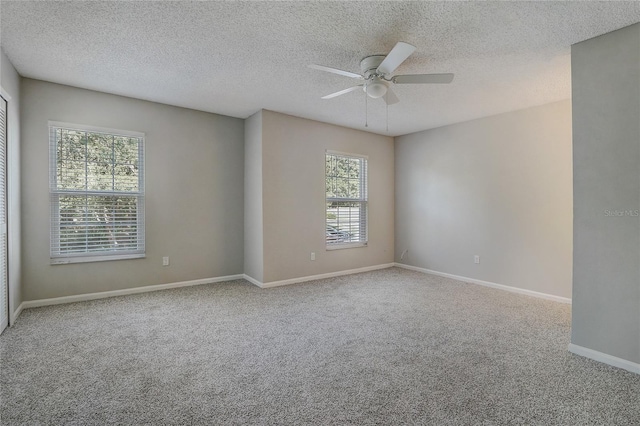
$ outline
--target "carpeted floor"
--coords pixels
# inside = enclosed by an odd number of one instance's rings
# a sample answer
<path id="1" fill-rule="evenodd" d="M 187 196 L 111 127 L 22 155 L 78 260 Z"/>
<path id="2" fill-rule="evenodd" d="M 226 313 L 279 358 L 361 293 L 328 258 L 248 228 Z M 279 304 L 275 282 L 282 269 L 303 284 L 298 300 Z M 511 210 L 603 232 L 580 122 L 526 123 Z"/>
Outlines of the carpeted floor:
<path id="1" fill-rule="evenodd" d="M 640 425 L 640 376 L 567 353 L 570 331 L 570 306 L 395 268 L 384 270 L 270 289 L 259 289 L 243 280 L 28 310 L 24 311 L 15 326 L 0 336 L 0 422 L 4 425 L 41 424 L 154 424 L 333 424 L 532 425 L 573 424 Z"/>

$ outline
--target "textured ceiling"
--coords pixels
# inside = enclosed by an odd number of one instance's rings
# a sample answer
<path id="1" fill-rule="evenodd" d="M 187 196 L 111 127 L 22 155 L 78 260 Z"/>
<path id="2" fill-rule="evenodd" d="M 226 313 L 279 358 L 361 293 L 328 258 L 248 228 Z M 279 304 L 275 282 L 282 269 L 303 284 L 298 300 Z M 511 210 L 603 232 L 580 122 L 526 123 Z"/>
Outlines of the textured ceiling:
<path id="1" fill-rule="evenodd" d="M 361 90 L 328 100 L 319 97 L 352 86 L 352 79 L 307 68 L 312 63 L 359 72 L 359 60 L 366 55 L 389 52 L 398 40 L 416 45 L 416 52 L 396 71 L 401 74 L 453 72 L 456 76 L 452 85 L 394 86 L 394 90 L 401 102 L 388 108 L 388 133 L 384 101 L 369 99 L 369 132 L 397 135 L 570 98 L 570 45 L 640 21 L 640 3 L 636 2 L 319 2 L 36 2 L 0 1 L 1 46 L 21 76 L 244 118 L 263 108 L 354 128 L 365 129 L 365 95 Z"/>

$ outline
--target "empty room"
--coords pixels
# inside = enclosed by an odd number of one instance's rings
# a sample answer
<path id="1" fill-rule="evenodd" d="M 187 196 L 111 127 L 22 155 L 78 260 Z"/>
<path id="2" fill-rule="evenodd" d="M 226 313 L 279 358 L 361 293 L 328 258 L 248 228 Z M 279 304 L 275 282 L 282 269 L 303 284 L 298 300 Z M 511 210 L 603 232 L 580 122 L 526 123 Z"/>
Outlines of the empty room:
<path id="1" fill-rule="evenodd" d="M 0 1 L 0 425 L 215 425 L 219 424 L 640 425 L 640 1 Z"/>

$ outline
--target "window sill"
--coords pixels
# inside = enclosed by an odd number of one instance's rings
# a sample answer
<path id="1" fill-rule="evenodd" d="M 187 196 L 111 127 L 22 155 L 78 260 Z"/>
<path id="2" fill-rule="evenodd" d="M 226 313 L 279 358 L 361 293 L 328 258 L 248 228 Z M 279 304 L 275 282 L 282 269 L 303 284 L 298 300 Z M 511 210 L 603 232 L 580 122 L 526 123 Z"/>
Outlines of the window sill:
<path id="1" fill-rule="evenodd" d="M 83 256 L 70 257 L 50 258 L 50 265 L 58 265 L 76 263 L 100 262 L 105 261 L 111 261 L 144 258 L 147 256 L 143 253 L 139 254 L 129 254 L 107 255 Z"/>
<path id="2" fill-rule="evenodd" d="M 359 243 L 347 243 L 341 244 L 327 245 L 326 248 L 327 251 L 346 249 L 354 248 L 367 247 L 367 243 L 357 242 Z"/>

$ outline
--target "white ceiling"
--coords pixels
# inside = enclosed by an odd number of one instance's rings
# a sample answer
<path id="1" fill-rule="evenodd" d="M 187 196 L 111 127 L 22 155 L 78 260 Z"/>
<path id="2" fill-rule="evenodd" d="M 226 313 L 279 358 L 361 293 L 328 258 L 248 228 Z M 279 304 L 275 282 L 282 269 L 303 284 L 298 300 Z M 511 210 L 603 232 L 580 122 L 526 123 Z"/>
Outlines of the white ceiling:
<path id="1" fill-rule="evenodd" d="M 313 63 L 359 72 L 359 59 L 370 54 L 388 53 L 398 40 L 418 46 L 416 51 L 395 74 L 454 72 L 456 76 L 452 85 L 394 86 L 401 103 L 389 107 L 387 133 L 384 101 L 369 99 L 369 132 L 397 135 L 570 98 L 570 45 L 640 21 L 640 2 L 555 1 L 539 2 L 175 2 L 16 2 L 0 1 L 1 46 L 21 76 L 243 118 L 262 108 L 364 130 L 365 116 L 365 94 L 360 90 L 326 101 L 319 97 L 352 86 L 353 79 L 306 68 Z"/>

